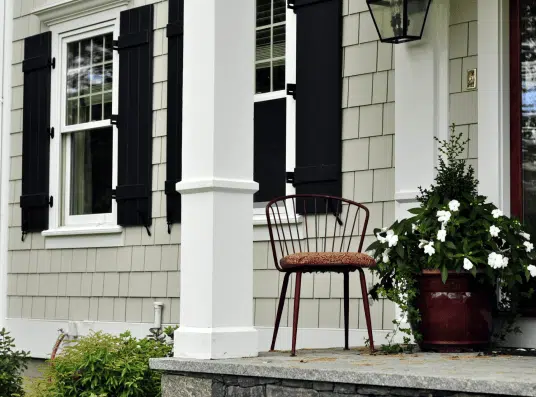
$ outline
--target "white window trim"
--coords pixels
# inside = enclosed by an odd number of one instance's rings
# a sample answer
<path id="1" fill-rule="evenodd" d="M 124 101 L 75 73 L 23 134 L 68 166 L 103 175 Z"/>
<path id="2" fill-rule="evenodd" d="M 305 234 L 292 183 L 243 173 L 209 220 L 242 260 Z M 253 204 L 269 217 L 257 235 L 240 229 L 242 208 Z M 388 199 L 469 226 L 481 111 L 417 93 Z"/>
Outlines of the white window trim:
<path id="1" fill-rule="evenodd" d="M 49 210 L 49 229 L 41 233 L 45 238 L 45 248 L 52 249 L 83 247 L 107 247 L 124 245 L 124 237 L 123 228 L 116 224 L 116 202 L 112 201 L 112 216 L 85 218 L 88 216 L 72 217 L 69 226 L 62 221 L 65 213 L 62 208 L 69 208 L 63 201 L 65 176 L 62 170 L 62 135 L 72 131 L 72 127 L 65 126 L 64 117 L 64 96 L 62 92 L 65 82 L 65 65 L 61 64 L 65 56 L 64 48 L 68 40 L 74 41 L 78 40 L 80 35 L 92 36 L 107 31 L 113 31 L 114 39 L 119 35 L 119 13 L 127 8 L 128 1 L 113 1 L 109 2 L 88 0 L 88 8 L 85 12 L 79 11 L 76 18 L 68 18 L 63 16 L 62 22 L 51 24 L 52 40 L 52 52 L 56 59 L 56 69 L 52 70 L 51 87 L 51 124 L 58 132 L 55 138 L 51 140 L 50 153 L 50 194 L 56 198 L 56 205 Z M 118 55 L 114 50 L 114 71 L 112 113 L 116 115 L 118 106 Z M 114 125 L 113 130 L 114 137 L 113 144 L 113 173 L 112 186 L 117 185 L 117 158 L 118 154 L 117 139 L 117 129 Z M 109 122 L 96 122 L 86 123 L 87 128 L 109 126 Z M 61 2 L 67 7 L 75 6 L 81 7 L 79 1 L 75 0 L 70 2 Z M 94 12 L 98 3 L 105 7 L 105 11 Z M 88 220 L 89 223 L 76 222 L 76 217 L 81 221 Z M 109 8 L 106 4 L 115 4 L 114 8 Z"/>
<path id="2" fill-rule="evenodd" d="M 286 98 L 286 172 L 294 172 L 296 162 L 295 158 L 296 144 L 296 102 L 294 98 L 286 93 L 286 86 L 289 84 L 295 84 L 296 80 L 296 15 L 293 10 L 287 7 L 286 12 L 286 16 L 285 59 L 285 89 L 278 91 L 254 95 L 254 102 L 260 102 L 277 99 Z M 253 208 L 253 222 L 254 226 L 267 225 L 264 206 Z M 291 184 L 287 182 L 285 193 L 291 195 L 296 193 L 295 187 Z M 267 233 L 257 233 L 258 228 L 255 228 L 255 236 L 267 236 Z M 299 217 L 291 222 L 301 222 Z M 256 239 L 254 241 L 261 241 Z"/>

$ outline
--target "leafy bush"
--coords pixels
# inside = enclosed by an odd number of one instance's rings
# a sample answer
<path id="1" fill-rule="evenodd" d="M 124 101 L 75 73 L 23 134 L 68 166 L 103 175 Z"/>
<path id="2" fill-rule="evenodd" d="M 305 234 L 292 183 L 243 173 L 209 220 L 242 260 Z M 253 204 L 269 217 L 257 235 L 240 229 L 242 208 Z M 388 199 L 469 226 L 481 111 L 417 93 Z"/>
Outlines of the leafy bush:
<path id="1" fill-rule="evenodd" d="M 23 396 L 24 392 L 22 386 L 22 372 L 27 368 L 28 352 L 14 350 L 15 346 L 14 340 L 4 328 L 0 332 L 0 397 L 16 397 Z"/>
<path id="2" fill-rule="evenodd" d="M 424 270 L 432 269 L 441 271 L 443 282 L 447 280 L 449 271 L 469 272 L 476 277 L 478 272 L 482 277 L 477 278 L 491 286 L 499 286 L 502 291 L 499 309 L 508 309 L 515 316 L 520 297 L 520 286 L 536 276 L 536 253 L 528 235 L 519 221 L 506 216 L 484 196 L 477 194 L 477 182 L 473 171 L 460 156 L 467 141 L 462 142 L 461 135 L 453 135 L 449 141 L 440 141 L 440 151 L 446 158 L 440 157 L 436 183 L 428 189 L 420 189 L 421 195 L 417 198 L 421 205 L 409 211 L 413 216 L 396 222 L 388 229 L 374 231 L 377 239 L 369 248 L 378 262 L 378 267 L 374 269 L 380 280 L 370 293 L 376 298 L 380 295 L 395 302 L 406 312 L 409 323 L 415 325 L 419 322 L 419 314 L 414 304 L 418 294 L 417 279 Z M 399 329 L 409 334 L 409 329 Z"/>
<path id="3" fill-rule="evenodd" d="M 53 360 L 48 362 L 42 378 L 34 381 L 30 388 L 29 397 L 159 397 L 161 393 L 160 385 L 161 374 L 149 369 L 149 359 L 167 357 L 172 353 L 172 345 L 165 338 L 155 338 L 135 339 L 129 332 L 116 336 L 100 332 L 96 332 L 68 343 L 62 352 Z"/>

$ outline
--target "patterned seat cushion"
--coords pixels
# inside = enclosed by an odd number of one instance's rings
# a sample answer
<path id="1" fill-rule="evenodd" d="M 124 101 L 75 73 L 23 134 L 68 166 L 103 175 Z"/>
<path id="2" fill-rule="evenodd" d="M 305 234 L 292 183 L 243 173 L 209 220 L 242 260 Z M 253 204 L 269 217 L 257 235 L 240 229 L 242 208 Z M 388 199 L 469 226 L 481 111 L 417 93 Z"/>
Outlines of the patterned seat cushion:
<path id="1" fill-rule="evenodd" d="M 358 268 L 359 267 L 374 267 L 376 264 L 375 260 L 367 254 L 354 252 L 303 252 L 289 255 L 281 259 L 280 264 L 283 269 L 293 269 L 301 267 L 323 267 L 346 266 Z"/>

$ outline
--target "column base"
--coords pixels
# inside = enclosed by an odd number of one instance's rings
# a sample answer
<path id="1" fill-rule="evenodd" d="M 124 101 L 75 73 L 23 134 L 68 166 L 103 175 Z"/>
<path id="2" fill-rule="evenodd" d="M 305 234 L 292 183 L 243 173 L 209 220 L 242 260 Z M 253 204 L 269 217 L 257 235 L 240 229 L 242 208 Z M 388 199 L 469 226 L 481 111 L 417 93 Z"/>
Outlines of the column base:
<path id="1" fill-rule="evenodd" d="M 185 327 L 181 327 L 174 333 L 174 356 L 178 358 L 203 359 L 207 360 L 214 359 L 224 359 L 254 357 L 258 356 L 258 335 L 257 330 L 252 327 L 199 328 Z"/>

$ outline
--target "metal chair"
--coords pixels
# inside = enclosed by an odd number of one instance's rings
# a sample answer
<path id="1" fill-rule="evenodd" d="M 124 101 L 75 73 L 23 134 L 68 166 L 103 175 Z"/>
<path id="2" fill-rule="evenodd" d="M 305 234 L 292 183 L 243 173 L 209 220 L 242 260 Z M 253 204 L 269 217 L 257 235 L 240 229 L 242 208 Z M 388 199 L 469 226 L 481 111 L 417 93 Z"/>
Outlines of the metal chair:
<path id="1" fill-rule="evenodd" d="M 367 254 L 361 253 L 369 217 L 369 210 L 361 204 L 341 198 L 324 195 L 291 195 L 272 200 L 266 207 L 266 214 L 275 267 L 284 275 L 271 347 L 272 352 L 275 348 L 276 340 L 283 310 L 290 276 L 295 272 L 296 276 L 294 303 L 292 347 L 292 356 L 296 356 L 296 345 L 302 274 L 314 272 L 335 272 L 344 274 L 344 305 L 345 349 L 349 349 L 348 341 L 349 333 L 349 274 L 357 270 L 360 275 L 362 295 L 371 352 L 374 351 L 369 302 L 365 276 L 363 269 L 376 266 L 374 259 Z"/>

